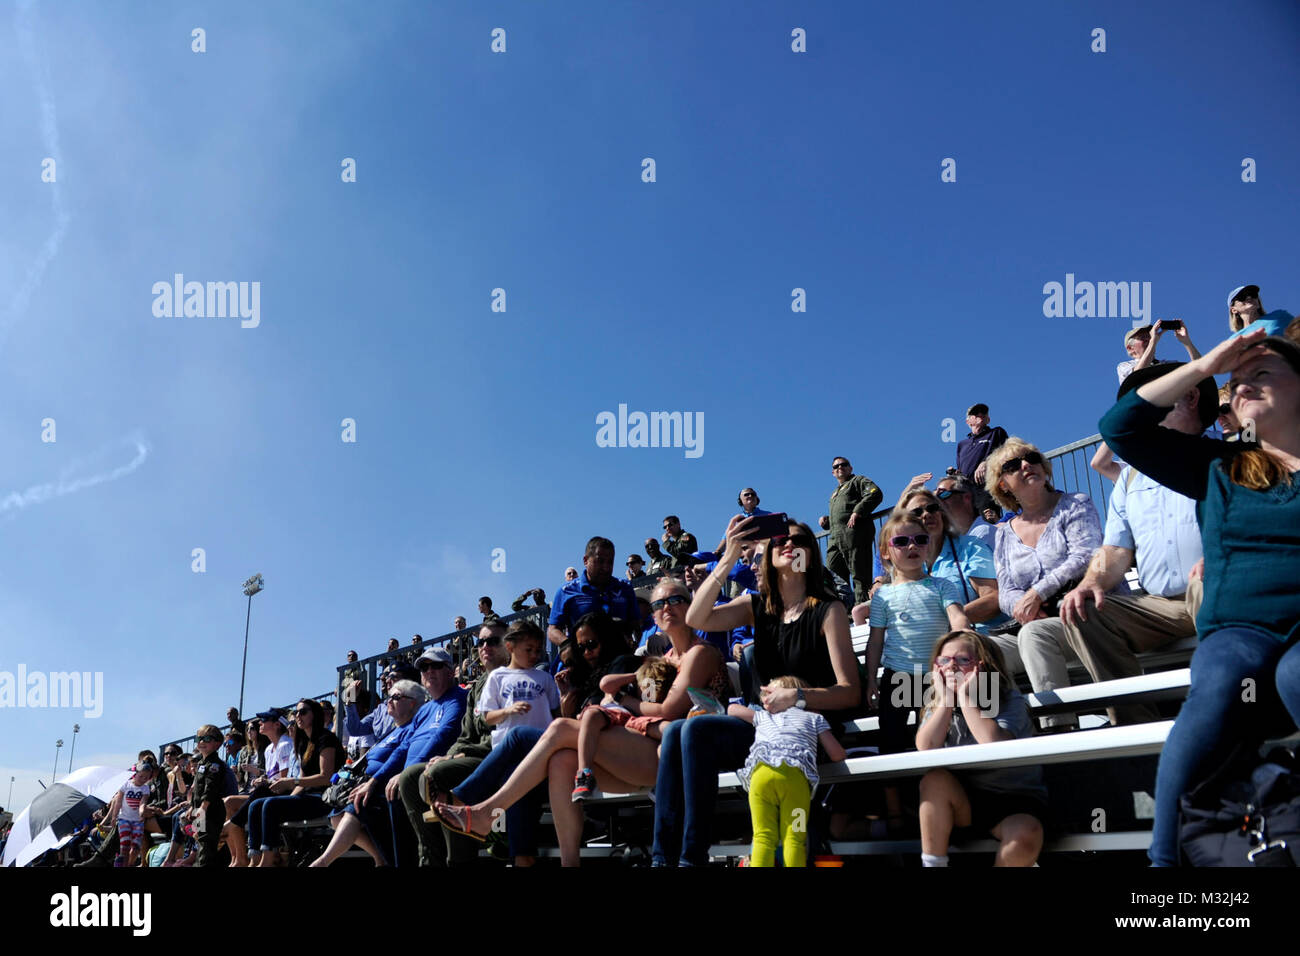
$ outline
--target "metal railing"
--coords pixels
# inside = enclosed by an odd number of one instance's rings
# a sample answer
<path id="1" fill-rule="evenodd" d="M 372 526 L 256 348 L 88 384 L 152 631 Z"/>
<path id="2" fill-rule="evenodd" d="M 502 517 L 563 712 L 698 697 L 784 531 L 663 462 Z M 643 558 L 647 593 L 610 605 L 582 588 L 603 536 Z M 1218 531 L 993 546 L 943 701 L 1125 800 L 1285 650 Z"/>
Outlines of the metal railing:
<path id="1" fill-rule="evenodd" d="M 338 700 L 339 737 L 346 739 L 341 700 L 345 684 L 357 675 L 362 679 L 362 685 L 373 694 L 379 683 L 380 671 L 395 658 L 413 660 L 430 647 L 447 646 L 455 666 L 459 666 L 473 653 L 473 641 L 482 625 L 476 625 L 424 641 L 419 645 L 410 645 L 337 666 L 336 692 L 315 696 L 319 700 Z M 1054 486 L 1061 491 L 1084 493 L 1092 497 L 1104 525 L 1108 504 L 1107 479 L 1093 471 L 1090 465 L 1092 455 L 1101 441 L 1101 435 L 1097 434 L 1042 453 L 1052 465 Z M 545 630 L 548 607 L 530 607 L 499 619 L 505 625 L 515 620 L 540 617 L 538 624 Z M 870 517 L 879 533 L 892 510 L 892 506 L 875 511 Z M 643 575 L 631 584 L 638 589 L 654 585 L 664 574 Z M 179 745 L 188 752 L 192 750 L 196 738 L 189 736 L 160 746 Z M 823 550 L 829 531 L 818 531 L 815 536 Z"/>

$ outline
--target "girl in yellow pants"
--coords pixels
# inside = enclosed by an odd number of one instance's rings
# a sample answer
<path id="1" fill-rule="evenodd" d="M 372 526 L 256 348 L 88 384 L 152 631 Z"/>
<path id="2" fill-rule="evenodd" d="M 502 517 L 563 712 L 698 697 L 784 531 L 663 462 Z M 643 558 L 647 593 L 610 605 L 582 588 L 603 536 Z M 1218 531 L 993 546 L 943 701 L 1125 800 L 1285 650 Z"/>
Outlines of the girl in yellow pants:
<path id="1" fill-rule="evenodd" d="M 819 742 L 833 762 L 845 759 L 845 753 L 822 715 L 803 709 L 804 698 L 801 692 L 795 706 L 776 713 L 731 704 L 728 714 L 752 722 L 755 727 L 755 740 L 746 763 L 738 774 L 748 792 L 753 825 L 753 838 L 750 866 L 773 867 L 778 841 L 782 846 L 785 867 L 802 867 L 806 865 L 807 849 L 806 833 L 812 793 L 818 783 L 817 760 Z M 768 686 L 803 690 L 809 686 L 797 677 L 786 676 L 774 679 Z"/>

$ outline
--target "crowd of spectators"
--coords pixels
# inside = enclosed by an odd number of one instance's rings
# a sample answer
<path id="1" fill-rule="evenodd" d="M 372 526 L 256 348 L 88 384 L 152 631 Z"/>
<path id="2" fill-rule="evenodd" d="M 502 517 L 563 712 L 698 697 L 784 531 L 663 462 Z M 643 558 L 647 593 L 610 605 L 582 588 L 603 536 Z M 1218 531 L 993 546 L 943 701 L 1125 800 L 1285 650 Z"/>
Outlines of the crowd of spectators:
<path id="1" fill-rule="evenodd" d="M 337 719 L 311 699 L 246 720 L 228 713 L 229 732 L 200 727 L 194 756 L 169 746 L 162 763 L 144 752 L 110 813 L 119 826 L 120 863 L 139 861 L 140 829 L 169 837 L 168 862 L 210 864 L 224 841 L 233 865 L 281 866 L 285 822 L 326 817 L 333 833 L 313 865 L 327 865 L 355 845 L 379 865 L 459 866 L 473 862 L 482 843 L 497 841 L 518 866 L 536 861 L 539 810 L 549 800 L 563 864 L 579 863 L 585 802 L 601 792 L 654 791 L 654 865 L 703 865 L 713 841 L 718 772 L 741 769 L 753 812 L 753 865 L 802 864 L 810 837 L 791 826 L 817 787 L 819 756 L 844 759 L 839 737 L 847 719 L 879 713 L 879 753 L 969 745 L 1077 729 L 1073 713 L 1032 719 L 1017 680 L 1042 693 L 1067 686 L 1074 661 L 1098 682 L 1142 673 L 1139 655 L 1199 634 L 1188 695 L 1160 758 L 1151 859 L 1158 865 L 1177 864 L 1177 801 L 1242 739 L 1293 726 L 1300 715 L 1300 484 L 1300 325 L 1286 313 L 1264 314 L 1254 285 L 1229 294 L 1230 336 L 1203 356 L 1176 319 L 1128 332 L 1115 403 L 1100 421 L 1104 444 L 1093 465 L 1114 482 L 1104 522 L 1090 496 L 1056 489 L 1052 464 L 1033 443 L 992 425 L 987 405 L 972 404 L 954 465 L 929 489 L 934 473 L 920 473 L 903 489 L 877 540 L 873 515 L 884 494 L 843 456 L 833 458 L 825 560 L 811 527 L 761 509 L 756 489 L 743 487 L 721 543 L 706 552 L 673 514 L 615 576 L 616 545 L 596 535 L 548 603 L 546 589 L 533 587 L 512 602 L 512 612 L 540 609 L 545 628 L 522 616 L 506 626 L 483 595 L 478 626 L 456 617 L 454 640 L 429 648 L 418 633 L 405 652 L 394 637 L 373 700 L 355 650 L 348 652 Z M 917 786 L 886 787 L 874 812 L 889 834 L 920 833 L 924 865 L 945 865 L 952 832 L 970 827 L 998 838 L 1000 865 L 1033 865 L 1040 853 L 1050 797 L 1037 767 L 977 773 L 929 772 Z M 1156 719 L 1150 705 L 1111 707 L 1112 726 Z M 1237 689 L 1245 678 L 1260 680 L 1269 706 L 1242 707 Z M 1161 361 L 1155 351 L 1165 330 L 1185 346 L 1188 362 Z M 851 621 L 869 625 L 863 668 L 850 640 Z M 999 707 L 979 697 L 988 677 Z"/>

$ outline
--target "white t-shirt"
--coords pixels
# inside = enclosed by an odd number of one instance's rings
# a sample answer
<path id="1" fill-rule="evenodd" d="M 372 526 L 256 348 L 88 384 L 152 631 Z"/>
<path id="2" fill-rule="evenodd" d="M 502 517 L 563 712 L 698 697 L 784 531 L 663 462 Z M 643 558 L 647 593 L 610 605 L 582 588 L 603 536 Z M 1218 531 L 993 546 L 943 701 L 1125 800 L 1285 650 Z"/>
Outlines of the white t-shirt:
<path id="1" fill-rule="evenodd" d="M 491 740 L 494 747 L 509 729 L 520 726 L 530 726 L 544 731 L 552 719 L 552 711 L 559 709 L 560 699 L 557 685 L 551 675 L 542 670 L 500 667 L 490 673 L 475 710 L 481 714 L 507 707 L 519 701 L 525 701 L 531 705 L 528 712 L 512 714 L 492 729 Z"/>
<path id="2" fill-rule="evenodd" d="M 292 741 L 287 733 L 280 737 L 279 741 L 268 745 L 264 752 L 265 773 L 268 779 L 274 779 L 277 772 L 283 770 L 287 772 L 291 765 L 294 754 Z"/>
<path id="3" fill-rule="evenodd" d="M 129 779 L 121 788 L 123 798 L 117 819 L 128 821 L 141 821 L 141 807 L 148 801 L 151 787 L 148 782 L 137 786 Z"/>

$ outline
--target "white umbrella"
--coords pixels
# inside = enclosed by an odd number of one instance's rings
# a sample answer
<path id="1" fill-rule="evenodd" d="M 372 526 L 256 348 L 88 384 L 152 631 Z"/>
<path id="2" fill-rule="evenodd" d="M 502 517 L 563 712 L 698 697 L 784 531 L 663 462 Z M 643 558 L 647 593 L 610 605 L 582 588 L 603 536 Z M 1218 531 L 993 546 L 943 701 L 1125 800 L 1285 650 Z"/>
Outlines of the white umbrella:
<path id="1" fill-rule="evenodd" d="M 82 814 L 73 824 L 89 815 L 97 804 L 106 804 L 132 775 L 130 771 L 103 766 L 83 767 L 70 774 L 41 794 L 17 816 L 5 847 L 1 866 L 26 866 L 46 852 L 64 845 L 73 837 L 63 824 L 69 815 Z"/>

